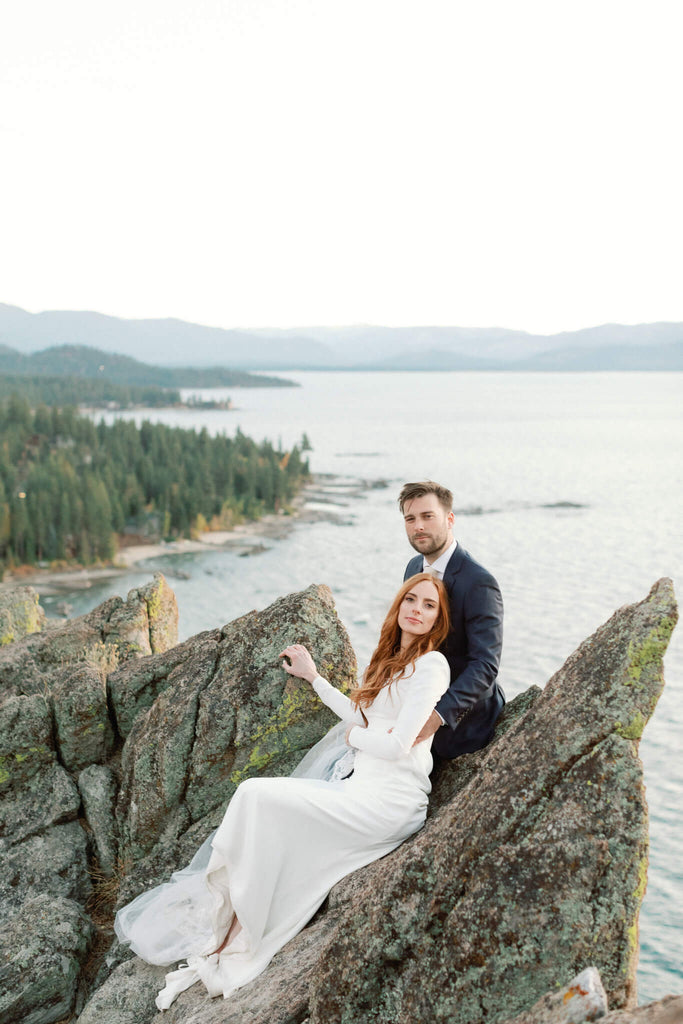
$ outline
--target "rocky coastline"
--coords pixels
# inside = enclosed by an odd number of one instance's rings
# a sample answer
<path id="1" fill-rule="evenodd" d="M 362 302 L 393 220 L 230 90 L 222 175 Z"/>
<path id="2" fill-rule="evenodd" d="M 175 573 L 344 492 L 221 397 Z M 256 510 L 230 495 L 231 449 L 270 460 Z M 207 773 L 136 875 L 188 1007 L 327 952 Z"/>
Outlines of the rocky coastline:
<path id="1" fill-rule="evenodd" d="M 348 519 L 339 503 L 364 494 L 366 490 L 388 486 L 385 480 L 360 480 L 341 478 L 334 475 L 317 474 L 304 484 L 290 503 L 287 512 L 267 513 L 257 519 L 238 523 L 228 530 L 209 530 L 193 538 L 178 538 L 170 541 L 136 538 L 134 543 L 121 543 L 111 564 L 61 566 L 56 568 L 27 565 L 5 570 L 0 580 L 0 595 L 19 586 L 30 586 L 38 590 L 41 597 L 53 597 L 88 589 L 99 581 L 123 576 L 133 568 L 175 555 L 196 554 L 213 549 L 235 550 L 241 555 L 260 553 L 269 541 L 283 539 L 298 524 L 325 521 L 339 523 Z"/>
<path id="2" fill-rule="evenodd" d="M 648 828 L 638 741 L 663 689 L 662 658 L 678 615 L 671 581 L 659 580 L 641 602 L 620 609 L 575 651 L 542 691 L 533 686 L 508 704 L 489 747 L 438 768 L 426 827 L 394 853 L 339 882 L 311 923 L 277 955 L 265 973 L 227 1001 L 210 999 L 198 987 L 187 992 L 163 1015 L 153 1005 L 165 971 L 145 964 L 115 942 L 111 927 L 114 909 L 184 865 L 218 822 L 235 787 L 249 775 L 286 775 L 333 721 L 308 687 L 282 673 L 277 656 L 286 642 L 306 642 L 332 682 L 345 690 L 356 677 L 355 656 L 326 586 L 315 585 L 178 645 L 176 596 L 158 572 L 150 583 L 65 624 L 46 623 L 34 591 L 27 586 L 5 591 L 0 608 L 0 974 L 0 1018 L 8 1024 L 200 1024 L 406 1024 L 422 1020 L 454 1024 L 557 1024 L 602 1019 L 611 1024 L 675 1024 L 683 1019 L 683 995 L 637 1007 L 638 915 L 647 880 Z"/>

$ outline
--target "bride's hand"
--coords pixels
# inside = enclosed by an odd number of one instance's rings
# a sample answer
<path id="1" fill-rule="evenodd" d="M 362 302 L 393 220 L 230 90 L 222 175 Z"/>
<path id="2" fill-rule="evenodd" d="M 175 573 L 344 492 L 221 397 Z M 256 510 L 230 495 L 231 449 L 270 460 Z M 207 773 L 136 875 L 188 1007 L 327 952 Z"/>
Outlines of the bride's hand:
<path id="1" fill-rule="evenodd" d="M 288 658 L 290 662 L 284 661 L 282 666 L 288 674 L 304 679 L 310 683 L 317 677 L 319 673 L 311 656 L 306 647 L 300 644 L 295 644 L 287 647 L 279 656 L 281 658 Z"/>
<path id="2" fill-rule="evenodd" d="M 367 728 L 367 727 L 358 723 L 352 723 L 347 729 L 345 735 L 345 742 L 347 746 L 353 746 L 349 742 L 349 736 L 352 729 L 357 727 L 360 728 Z"/>

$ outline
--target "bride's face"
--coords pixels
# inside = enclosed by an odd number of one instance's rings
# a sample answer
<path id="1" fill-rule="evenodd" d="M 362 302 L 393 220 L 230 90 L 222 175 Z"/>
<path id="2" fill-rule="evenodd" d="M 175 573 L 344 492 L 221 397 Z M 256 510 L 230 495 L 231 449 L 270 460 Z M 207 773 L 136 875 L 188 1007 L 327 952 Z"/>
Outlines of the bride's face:
<path id="1" fill-rule="evenodd" d="M 439 614 L 439 601 L 437 589 L 433 582 L 426 580 L 422 580 L 414 585 L 406 594 L 399 608 L 398 619 L 398 625 L 402 632 L 402 640 L 411 639 L 416 636 L 427 634 L 433 629 Z"/>

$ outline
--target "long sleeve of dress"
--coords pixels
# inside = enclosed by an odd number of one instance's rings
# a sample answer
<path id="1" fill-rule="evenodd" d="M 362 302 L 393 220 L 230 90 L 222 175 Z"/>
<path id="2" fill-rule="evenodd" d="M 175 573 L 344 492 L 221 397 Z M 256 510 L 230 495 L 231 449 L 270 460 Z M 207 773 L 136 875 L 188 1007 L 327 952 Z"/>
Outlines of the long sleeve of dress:
<path id="1" fill-rule="evenodd" d="M 349 734 L 348 741 L 350 745 L 384 759 L 395 760 L 409 753 L 417 736 L 429 717 L 439 699 L 447 689 L 450 681 L 450 669 L 446 658 L 438 652 L 432 651 L 417 660 L 414 673 L 408 680 L 407 695 L 397 716 L 396 722 L 391 732 L 354 727 Z"/>
<path id="2" fill-rule="evenodd" d="M 322 701 L 343 721 L 364 725 L 362 713 L 353 704 L 350 699 L 321 676 L 317 676 L 312 683 L 313 688 Z"/>

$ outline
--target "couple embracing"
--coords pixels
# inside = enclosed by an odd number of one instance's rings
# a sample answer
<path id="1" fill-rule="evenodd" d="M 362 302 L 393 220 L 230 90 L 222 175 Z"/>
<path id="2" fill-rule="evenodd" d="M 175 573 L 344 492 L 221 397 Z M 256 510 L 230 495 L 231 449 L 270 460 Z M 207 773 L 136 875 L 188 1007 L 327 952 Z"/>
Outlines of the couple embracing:
<path id="1" fill-rule="evenodd" d="M 149 963 L 167 965 L 185 957 L 186 963 L 168 975 L 156 1005 L 163 1010 L 185 989 L 201 979 L 210 995 L 227 997 L 260 974 L 275 955 L 310 919 L 338 880 L 393 850 L 425 823 L 433 752 L 444 760 L 480 749 L 488 743 L 505 700 L 497 679 L 502 643 L 502 598 L 496 580 L 453 539 L 452 492 L 431 481 L 406 484 L 398 498 L 409 542 L 416 551 L 382 627 L 379 642 L 357 687 L 348 698 L 319 675 L 310 653 L 302 645 L 292 644 L 282 652 L 284 670 L 308 682 L 341 722 L 318 746 L 333 758 L 316 757 L 316 747 L 290 778 L 254 778 L 242 782 L 231 799 L 220 827 L 199 850 L 189 868 L 173 876 L 171 881 L 139 897 L 117 914 L 117 936 Z"/>

